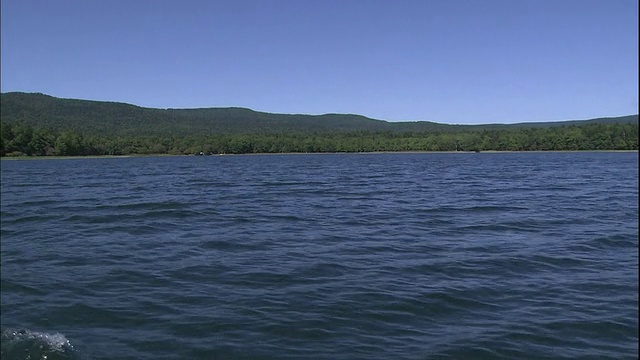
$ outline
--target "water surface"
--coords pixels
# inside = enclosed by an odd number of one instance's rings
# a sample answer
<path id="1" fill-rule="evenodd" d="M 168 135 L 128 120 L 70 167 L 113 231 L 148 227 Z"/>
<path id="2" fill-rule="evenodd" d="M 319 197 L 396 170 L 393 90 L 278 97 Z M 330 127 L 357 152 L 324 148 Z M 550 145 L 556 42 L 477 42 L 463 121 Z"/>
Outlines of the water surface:
<path id="1" fill-rule="evenodd" d="M 355 154 L 110 158 L 19 161 L 1 161 L 1 288 L 2 358 L 95 359 L 223 359 L 246 358 L 349 359 L 449 359 L 472 358 L 501 359 L 630 359 L 638 357 L 638 153 Z"/>

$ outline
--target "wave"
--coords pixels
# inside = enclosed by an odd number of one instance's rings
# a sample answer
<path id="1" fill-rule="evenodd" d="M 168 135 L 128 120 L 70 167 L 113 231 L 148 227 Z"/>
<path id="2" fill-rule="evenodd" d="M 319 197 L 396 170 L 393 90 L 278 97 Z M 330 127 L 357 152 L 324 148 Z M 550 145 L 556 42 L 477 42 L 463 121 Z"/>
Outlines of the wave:
<path id="1" fill-rule="evenodd" d="M 75 350 L 69 341 L 63 334 L 57 333 L 48 333 L 32 331 L 27 329 L 2 329 L 1 336 L 0 359 L 16 359 L 14 360 L 28 359 L 32 360 L 37 359 L 58 360 L 77 359 Z"/>

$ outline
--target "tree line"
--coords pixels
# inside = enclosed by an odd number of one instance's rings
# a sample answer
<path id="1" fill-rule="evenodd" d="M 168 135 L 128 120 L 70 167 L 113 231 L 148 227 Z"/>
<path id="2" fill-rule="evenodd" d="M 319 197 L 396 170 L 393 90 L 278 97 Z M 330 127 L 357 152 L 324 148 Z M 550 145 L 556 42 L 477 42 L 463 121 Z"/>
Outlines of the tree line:
<path id="1" fill-rule="evenodd" d="M 76 156 L 99 155 L 170 154 L 176 155 L 197 154 L 299 153 L 334 152 L 417 151 L 551 151 L 578 150 L 638 150 L 638 124 L 606 123 L 595 123 L 543 128 L 516 128 L 500 130 L 479 130 L 456 132 L 433 132 L 353 131 L 304 133 L 300 132 L 286 133 L 189 135 L 105 136 L 85 134 L 72 130 L 56 131 L 24 124 L 2 122 L 1 127 L 0 148 L 2 156 Z"/>

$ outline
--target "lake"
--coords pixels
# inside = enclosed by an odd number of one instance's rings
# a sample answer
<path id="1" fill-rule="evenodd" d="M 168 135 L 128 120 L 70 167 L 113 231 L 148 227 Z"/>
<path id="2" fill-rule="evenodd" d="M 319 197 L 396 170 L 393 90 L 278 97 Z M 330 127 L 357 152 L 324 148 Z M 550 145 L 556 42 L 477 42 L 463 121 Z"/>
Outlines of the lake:
<path id="1" fill-rule="evenodd" d="M 419 153 L 151 157 L 1 161 L 1 297 L 2 359 L 563 359 L 638 359 L 638 152 L 551 152 L 547 153 Z"/>

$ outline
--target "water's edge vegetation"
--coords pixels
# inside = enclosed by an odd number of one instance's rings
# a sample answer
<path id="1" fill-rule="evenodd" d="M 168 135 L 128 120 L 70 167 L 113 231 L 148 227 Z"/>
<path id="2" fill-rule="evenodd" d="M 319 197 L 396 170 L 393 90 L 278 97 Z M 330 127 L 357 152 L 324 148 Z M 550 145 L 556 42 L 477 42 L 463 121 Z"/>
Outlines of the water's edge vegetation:
<path id="1" fill-rule="evenodd" d="M 318 116 L 261 113 L 239 108 L 179 109 L 148 109 L 126 104 L 55 98 L 41 94 L 2 93 L 0 151 L 0 156 L 65 156 L 227 154 L 284 153 L 382 152 L 433 151 L 566 151 L 589 150 L 638 150 L 638 115 L 577 121 L 540 123 L 469 125 L 449 125 L 423 121 L 393 123 L 355 115 L 333 114 Z"/>
<path id="2" fill-rule="evenodd" d="M 65 156 L 169 154 L 173 155 L 198 154 L 304 153 L 361 152 L 449 151 L 553 151 L 588 150 L 638 150 L 638 124 L 594 124 L 565 126 L 561 127 L 505 130 L 488 130 L 453 133 L 439 132 L 408 133 L 374 132 L 298 133 L 278 134 L 228 134 L 180 136 L 107 136 L 85 135 L 71 129 L 59 132 L 20 124 L 6 124 L 2 123 L 1 156 Z"/>

